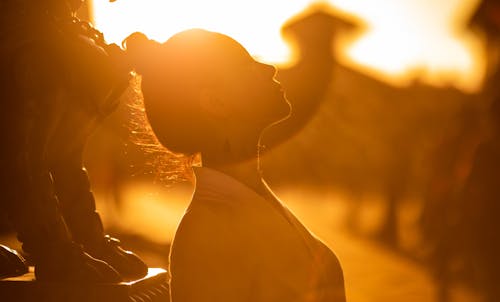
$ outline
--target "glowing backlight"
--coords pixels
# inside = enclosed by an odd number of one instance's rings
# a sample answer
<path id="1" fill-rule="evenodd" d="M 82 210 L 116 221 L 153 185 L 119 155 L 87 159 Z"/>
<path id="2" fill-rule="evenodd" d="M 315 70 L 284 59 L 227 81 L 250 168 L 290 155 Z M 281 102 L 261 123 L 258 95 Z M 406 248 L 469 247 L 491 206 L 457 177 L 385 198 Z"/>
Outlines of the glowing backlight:
<path id="1" fill-rule="evenodd" d="M 107 41 L 119 44 L 126 36 L 135 31 L 145 32 L 149 37 L 161 42 L 167 39 L 176 32 L 193 27 L 199 27 L 214 31 L 218 31 L 231 36 L 243 44 L 253 55 L 262 57 L 267 61 L 277 62 L 285 60 L 289 55 L 289 50 L 280 36 L 280 27 L 289 17 L 300 12 L 311 0 L 256 0 L 252 1 L 214 0 L 207 1 L 195 0 L 170 1 L 164 0 L 119 0 L 110 4 L 108 0 L 94 0 L 93 5 L 94 10 L 93 17 L 96 27 L 104 33 Z"/>
<path id="2" fill-rule="evenodd" d="M 368 30 L 360 37 L 345 48 L 346 57 L 356 64 L 364 67 L 365 71 L 370 72 L 389 81 L 402 83 L 407 82 L 418 76 L 421 80 L 435 84 L 446 84 L 451 83 L 465 90 L 477 90 L 481 83 L 485 67 L 479 38 L 466 31 L 466 24 L 473 11 L 478 4 L 478 0 L 445 0 L 441 1 L 423 0 L 388 0 L 380 1 L 360 0 L 356 1 L 342 0 L 334 0 L 336 5 L 359 16 L 368 24 Z"/>
<path id="3" fill-rule="evenodd" d="M 395 84 L 406 83 L 417 76 L 424 81 L 435 84 L 452 84 L 465 90 L 475 90 L 480 86 L 484 67 L 478 38 L 464 30 L 466 20 L 477 4 L 478 0 L 444 0 L 440 1 L 424 0 L 332 0 L 328 2 L 340 10 L 363 19 L 367 26 L 364 32 L 348 42 L 341 44 L 340 54 L 342 62 Z M 280 28 L 284 22 L 316 1 L 306 0 L 255 0 L 251 1 L 233 0 L 186 0 L 178 1 L 156 0 L 121 0 L 111 3 L 107 0 L 93 0 L 93 17 L 96 27 L 104 33 L 107 41 L 119 44 L 126 36 L 135 31 L 142 31 L 155 40 L 164 41 L 173 34 L 181 30 L 194 27 L 200 27 L 228 34 L 240 42 L 255 56 L 269 63 L 282 64 L 288 60 L 291 52 L 280 35 Z"/>

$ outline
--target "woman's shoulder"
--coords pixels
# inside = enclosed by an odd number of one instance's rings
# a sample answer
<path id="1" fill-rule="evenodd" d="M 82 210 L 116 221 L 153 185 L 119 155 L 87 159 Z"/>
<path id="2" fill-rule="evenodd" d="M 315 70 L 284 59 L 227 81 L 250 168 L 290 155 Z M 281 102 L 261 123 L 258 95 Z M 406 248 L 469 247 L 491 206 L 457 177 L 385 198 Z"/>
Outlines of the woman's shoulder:
<path id="1" fill-rule="evenodd" d="M 214 210 L 204 206 L 190 208 L 184 215 L 179 224 L 173 239 L 170 254 L 171 262 L 176 264 L 176 268 L 183 267 L 192 267 L 194 261 L 209 261 L 212 263 L 227 263 L 229 259 L 233 259 L 236 255 L 242 258 L 247 245 L 246 240 L 238 230 L 240 223 L 232 217 L 228 211 Z"/>
<path id="2" fill-rule="evenodd" d="M 200 245 L 200 249 L 203 245 L 211 246 L 220 242 L 226 242 L 235 241 L 232 238 L 237 231 L 238 225 L 240 223 L 236 217 L 238 216 L 237 207 L 233 207 L 229 201 L 213 200 L 193 197 L 193 200 L 183 216 L 177 228 L 174 238 L 174 244 L 183 246 L 188 245 Z"/>

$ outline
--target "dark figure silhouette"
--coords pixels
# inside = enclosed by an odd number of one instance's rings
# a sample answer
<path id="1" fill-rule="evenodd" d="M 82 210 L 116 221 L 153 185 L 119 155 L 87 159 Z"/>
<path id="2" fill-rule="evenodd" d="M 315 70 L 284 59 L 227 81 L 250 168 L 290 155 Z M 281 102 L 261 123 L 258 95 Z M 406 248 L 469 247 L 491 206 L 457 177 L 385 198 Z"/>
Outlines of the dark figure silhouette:
<path id="1" fill-rule="evenodd" d="M 469 25 L 472 27 L 478 27 L 487 34 L 491 38 L 500 36 L 498 30 L 500 27 L 500 1 L 496 0 L 482 0 L 479 4 L 469 21 Z"/>
<path id="2" fill-rule="evenodd" d="M 458 117 L 456 125 L 449 125 L 445 136 L 438 144 L 432 160 L 433 174 L 429 180 L 429 188 L 422 217 L 422 230 L 426 245 L 426 258 L 438 285 L 438 301 L 451 301 L 450 286 L 455 282 L 465 282 L 480 290 L 483 295 L 483 301 L 498 301 L 500 296 L 497 288 L 499 263 L 497 257 L 499 251 L 498 236 L 494 234 L 499 225 L 495 220 L 499 208 L 498 177 L 500 146 L 499 123 L 500 112 L 498 104 L 499 90 L 498 47 L 500 40 L 500 0 L 486 0 L 480 2 L 469 22 L 469 26 L 484 33 L 486 48 L 487 70 L 484 84 L 476 99 L 465 106 Z"/>
<path id="3" fill-rule="evenodd" d="M 144 276 L 147 270 L 145 264 L 134 254 L 121 249 L 119 241 L 104 234 L 101 220 L 95 208 L 95 203 L 86 172 L 82 165 L 82 154 L 88 137 L 103 118 L 116 107 L 119 96 L 128 85 L 129 69 L 119 64 L 120 56 L 119 48 L 105 44 L 101 34 L 88 25 L 73 16 L 81 1 L 48 0 L 44 1 L 12 0 L 1 2 L 0 37 L 1 41 L 0 56 L 2 70 L 1 91 L 2 108 L 1 115 L 1 144 L 0 169 L 2 192 L 1 203 L 2 211 L 6 212 L 30 261 L 34 262 L 36 279 L 47 281 L 84 282 L 110 282 Z"/>
<path id="4" fill-rule="evenodd" d="M 201 156 L 202 167 L 195 167 L 196 187 L 190 204 L 178 228 L 172 243 L 170 269 L 171 278 L 170 289 L 172 302 L 205 301 L 345 301 L 343 273 L 337 258 L 329 248 L 310 233 L 274 194 L 262 178 L 258 164 L 258 144 L 263 130 L 286 117 L 290 109 L 279 82 L 274 81 L 275 67 L 255 61 L 239 43 L 225 35 L 198 29 L 178 33 L 162 44 L 151 41 L 141 34 L 135 34 L 126 41 L 127 51 L 134 60 L 137 72 L 142 76 L 142 88 L 146 113 L 152 128 L 161 144 L 170 150 L 190 157 Z"/>
<path id="5" fill-rule="evenodd" d="M 500 225 L 498 221 L 498 215 L 500 211 L 500 98 L 492 104 L 490 111 L 491 117 L 491 136 L 478 146 L 470 175 L 465 184 L 463 196 L 461 196 L 459 206 L 461 210 L 457 225 L 457 231 L 461 236 L 454 234 L 455 243 L 462 255 L 466 268 L 466 272 L 472 276 L 476 286 L 484 293 L 485 302 L 500 301 L 500 289 L 497 284 L 500 279 L 500 261 L 498 257 L 500 253 L 500 243 L 498 232 Z"/>
<path id="6" fill-rule="evenodd" d="M 454 268 L 455 264 L 463 260 L 463 250 L 459 249 L 463 235 L 458 229 L 458 218 L 463 210 L 461 206 L 461 199 L 464 192 L 464 188 L 471 171 L 478 145 L 483 140 L 484 132 L 484 126 L 481 122 L 482 118 L 476 103 L 463 107 L 455 121 L 449 123 L 443 136 L 436 140 L 435 148 L 431 153 L 429 166 L 433 169 L 429 177 L 427 191 L 420 221 L 420 226 L 423 237 L 423 258 L 429 267 L 432 275 L 435 279 L 437 286 L 437 293 L 438 301 L 444 302 L 450 300 L 451 285 L 458 280 L 464 281 L 468 278 L 462 278 L 468 274 L 461 269 Z"/>
<path id="7" fill-rule="evenodd" d="M 498 51 L 500 44 L 500 0 L 483 0 L 480 3 L 472 17 L 470 18 L 468 26 L 473 30 L 477 30 L 481 32 L 484 38 L 485 46 L 485 54 L 487 66 L 485 84 L 482 90 L 483 97 L 486 101 L 488 103 L 500 95 L 500 91 L 498 89 L 498 84 L 500 64 L 500 55 Z"/>

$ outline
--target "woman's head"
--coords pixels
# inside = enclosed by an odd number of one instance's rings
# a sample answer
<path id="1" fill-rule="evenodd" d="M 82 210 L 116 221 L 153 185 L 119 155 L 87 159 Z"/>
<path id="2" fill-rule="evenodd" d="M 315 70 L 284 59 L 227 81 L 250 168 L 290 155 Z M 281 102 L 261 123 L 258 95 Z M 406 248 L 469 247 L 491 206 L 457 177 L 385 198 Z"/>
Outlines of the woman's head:
<path id="1" fill-rule="evenodd" d="M 255 150 L 258 137 L 264 128 L 288 115 L 290 109 L 279 84 L 274 80 L 275 68 L 255 61 L 239 43 L 229 37 L 222 34 L 199 29 L 193 29 L 178 33 L 162 44 L 149 40 L 142 34 L 132 34 L 125 42 L 127 50 L 137 71 L 142 77 L 142 88 L 147 115 L 153 130 L 161 143 L 171 151 L 189 154 L 202 152 L 204 159 L 229 160 L 228 154 L 221 154 L 222 149 L 232 148 L 234 160 L 241 160 L 251 155 L 243 155 L 240 144 L 252 144 Z"/>

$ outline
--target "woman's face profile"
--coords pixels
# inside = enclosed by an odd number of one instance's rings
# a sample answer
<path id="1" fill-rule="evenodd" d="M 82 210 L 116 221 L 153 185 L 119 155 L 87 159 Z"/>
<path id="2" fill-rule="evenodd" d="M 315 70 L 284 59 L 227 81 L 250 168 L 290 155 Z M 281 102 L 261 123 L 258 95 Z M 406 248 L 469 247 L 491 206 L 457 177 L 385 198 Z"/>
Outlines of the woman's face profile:
<path id="1" fill-rule="evenodd" d="M 249 145 L 255 144 L 255 137 L 270 125 L 286 118 L 290 113 L 290 106 L 284 95 L 281 85 L 274 78 L 276 70 L 273 66 L 257 62 L 241 44 L 228 36 L 219 33 L 198 29 L 193 29 L 178 33 L 162 44 L 148 40 L 145 36 L 136 35 L 126 40 L 127 51 L 137 65 L 136 69 L 142 76 L 142 88 L 147 116 L 154 132 L 162 144 L 175 152 L 190 153 L 210 150 L 219 145 L 216 141 L 230 137 Z"/>
<path id="2" fill-rule="evenodd" d="M 217 92 L 219 97 L 224 98 L 226 103 L 231 106 L 231 114 L 241 122 L 249 123 L 258 127 L 265 127 L 285 118 L 290 114 L 290 104 L 286 99 L 281 85 L 275 78 L 276 70 L 274 66 L 262 63 L 257 61 L 236 41 L 226 36 L 222 36 L 226 41 L 227 50 L 221 52 L 223 60 L 220 64 L 221 68 L 214 69 L 217 75 L 214 78 L 215 86 L 220 88 Z"/>

